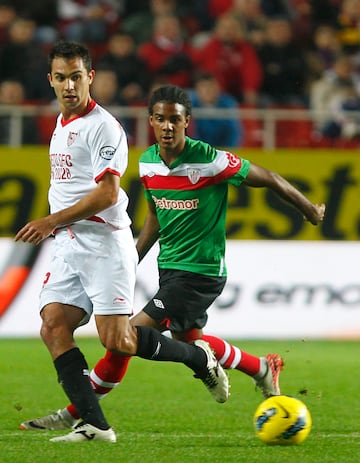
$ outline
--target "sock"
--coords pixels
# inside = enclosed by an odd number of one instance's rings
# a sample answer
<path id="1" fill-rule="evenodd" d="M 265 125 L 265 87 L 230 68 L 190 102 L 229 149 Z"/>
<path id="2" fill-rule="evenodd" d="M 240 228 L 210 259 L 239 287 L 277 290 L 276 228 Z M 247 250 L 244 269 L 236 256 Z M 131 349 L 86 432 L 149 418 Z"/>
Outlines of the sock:
<path id="1" fill-rule="evenodd" d="M 121 356 L 108 351 L 107 351 L 104 358 L 99 360 L 96 365 L 90 373 L 90 381 L 99 400 L 106 396 L 110 392 L 119 384 L 125 375 L 131 358 L 130 356 Z"/>
<path id="2" fill-rule="evenodd" d="M 154 328 L 145 326 L 137 326 L 138 340 L 138 347 L 136 355 L 142 358 L 158 361 L 169 361 L 183 363 L 197 373 L 204 370 L 207 365 L 207 356 L 203 350 L 191 344 L 189 344 L 169 338 L 163 335 Z"/>
<path id="3" fill-rule="evenodd" d="M 54 364 L 58 374 L 59 381 L 67 395 L 78 411 L 81 418 L 87 423 L 91 424 L 100 429 L 108 429 L 109 427 L 101 409 L 96 396 L 89 380 L 88 365 L 83 355 L 78 348 L 72 348 L 54 360 Z"/>
<path id="4" fill-rule="evenodd" d="M 202 339 L 208 342 L 215 353 L 215 355 L 221 365 L 227 369 L 237 369 L 252 377 L 253 377 L 263 372 L 261 370 L 263 366 L 260 358 L 247 353 L 219 338 L 214 336 L 207 335 L 203 335 Z"/>
<path id="5" fill-rule="evenodd" d="M 126 373 L 131 357 L 120 356 L 109 351 L 106 351 L 105 357 L 99 360 L 98 362 L 90 373 L 90 381 L 98 400 L 102 399 L 116 387 L 122 380 Z M 80 418 L 79 414 L 76 408 L 73 404 L 69 404 L 66 408 L 73 418 L 78 419 Z"/>

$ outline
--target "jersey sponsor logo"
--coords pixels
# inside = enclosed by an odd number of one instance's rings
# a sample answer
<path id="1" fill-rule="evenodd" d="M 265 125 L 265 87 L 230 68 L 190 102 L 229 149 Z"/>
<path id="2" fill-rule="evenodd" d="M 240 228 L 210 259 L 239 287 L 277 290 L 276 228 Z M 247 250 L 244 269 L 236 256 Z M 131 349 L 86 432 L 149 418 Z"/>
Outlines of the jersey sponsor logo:
<path id="1" fill-rule="evenodd" d="M 71 180 L 72 177 L 70 168 L 64 167 L 56 167 L 51 169 L 51 180 L 55 180 L 53 181 L 60 180 L 62 181 Z"/>
<path id="2" fill-rule="evenodd" d="M 58 181 L 58 180 L 62 181 L 66 181 L 71 180 L 72 176 L 71 172 L 71 168 L 73 165 L 71 154 L 67 153 L 50 153 L 51 175 L 51 180 Z"/>
<path id="3" fill-rule="evenodd" d="M 116 151 L 114 147 L 110 146 L 105 146 L 100 149 L 100 157 L 106 160 L 111 160 L 113 157 Z"/>
<path id="4" fill-rule="evenodd" d="M 50 156 L 50 161 L 51 167 L 63 167 L 65 166 L 70 167 L 73 165 L 72 160 L 71 154 L 67 153 L 51 153 Z"/>
<path id="5" fill-rule="evenodd" d="M 169 200 L 165 198 L 164 197 L 159 199 L 154 196 L 152 196 L 152 198 L 155 204 L 159 209 L 176 210 L 193 210 L 198 208 L 199 203 L 199 199 L 197 198 L 193 199 L 181 200 Z"/>
<path id="6" fill-rule="evenodd" d="M 67 146 L 71 146 L 74 142 L 78 134 L 77 132 L 72 132 L 70 131 L 68 135 L 67 142 Z"/>
<path id="7" fill-rule="evenodd" d="M 189 179 L 192 184 L 196 184 L 199 180 L 200 178 L 200 169 L 194 168 L 188 168 L 187 170 L 187 174 Z"/>

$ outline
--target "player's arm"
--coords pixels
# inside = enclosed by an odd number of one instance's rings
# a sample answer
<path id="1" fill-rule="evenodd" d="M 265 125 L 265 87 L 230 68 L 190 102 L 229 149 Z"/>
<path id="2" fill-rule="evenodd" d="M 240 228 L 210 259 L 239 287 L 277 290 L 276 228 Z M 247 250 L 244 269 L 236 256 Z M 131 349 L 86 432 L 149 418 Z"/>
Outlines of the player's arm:
<path id="1" fill-rule="evenodd" d="M 34 220 L 26 224 L 15 236 L 15 241 L 21 240 L 25 242 L 29 242 L 35 244 L 39 244 L 57 228 L 88 218 L 117 203 L 119 187 L 119 176 L 107 172 L 99 181 L 95 189 L 89 193 L 72 206 L 54 213 L 48 215 L 42 218 Z"/>
<path id="2" fill-rule="evenodd" d="M 316 225 L 323 220 L 325 212 L 325 204 L 315 204 L 310 201 L 298 190 L 280 175 L 255 164 L 251 163 L 249 174 L 243 183 L 251 187 L 267 187 L 298 209 L 304 216 L 308 220 L 314 225 Z"/>
<path id="3" fill-rule="evenodd" d="M 139 258 L 139 262 L 144 258 L 147 253 L 155 243 L 159 236 L 159 228 L 160 228 L 158 220 L 156 213 L 155 206 L 151 203 L 149 203 L 149 209 L 142 228 L 137 241 L 136 247 L 138 252 Z"/>

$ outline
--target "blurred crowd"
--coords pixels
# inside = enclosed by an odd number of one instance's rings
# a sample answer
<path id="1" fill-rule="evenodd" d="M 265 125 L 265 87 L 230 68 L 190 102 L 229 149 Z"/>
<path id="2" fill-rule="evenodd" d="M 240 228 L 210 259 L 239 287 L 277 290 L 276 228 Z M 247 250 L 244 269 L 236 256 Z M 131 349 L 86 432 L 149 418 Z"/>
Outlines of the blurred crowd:
<path id="1" fill-rule="evenodd" d="M 97 72 L 92 91 L 94 99 L 104 106 L 118 105 L 127 106 L 146 105 L 149 91 L 165 82 L 188 88 L 195 108 L 306 108 L 313 112 L 315 129 L 320 136 L 331 138 L 344 137 L 352 138 L 360 136 L 360 10 L 360 0 L 39 0 L 32 2 L 25 0 L 0 0 L 0 104 L 51 103 L 54 97 L 46 79 L 47 67 L 47 53 L 54 42 L 62 38 L 86 43 L 92 52 L 93 65 Z M 192 135 L 221 146 L 238 146 L 242 144 L 244 129 L 241 124 L 229 119 L 220 120 L 215 128 L 214 118 L 192 124 Z M 0 142 L 6 143 L 0 133 Z M 0 116 L 0 131 L 3 124 Z"/>

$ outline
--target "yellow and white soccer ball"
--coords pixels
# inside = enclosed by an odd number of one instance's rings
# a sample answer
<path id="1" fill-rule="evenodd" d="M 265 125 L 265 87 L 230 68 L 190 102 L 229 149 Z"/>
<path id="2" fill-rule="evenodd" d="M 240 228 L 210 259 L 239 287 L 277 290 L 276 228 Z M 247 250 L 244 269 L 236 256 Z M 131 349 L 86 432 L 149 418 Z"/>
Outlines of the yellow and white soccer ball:
<path id="1" fill-rule="evenodd" d="M 312 423 L 311 415 L 306 405 L 300 400 L 290 396 L 284 395 L 273 396 L 263 401 L 258 407 L 254 415 L 254 425 L 256 435 L 265 443 L 271 445 L 288 445 L 299 444 L 305 440 L 309 434 L 311 429 Z"/>

